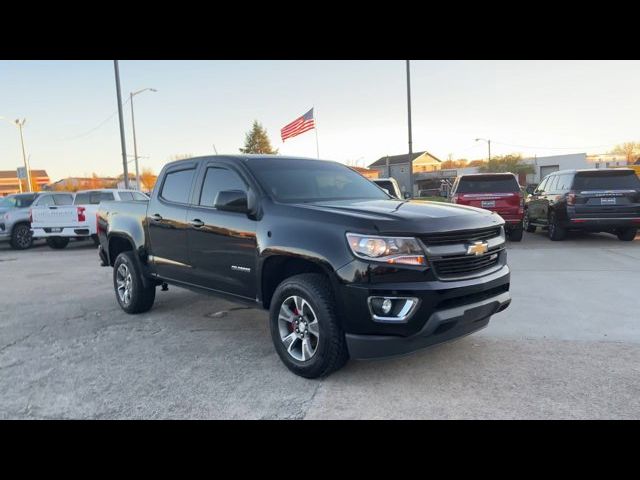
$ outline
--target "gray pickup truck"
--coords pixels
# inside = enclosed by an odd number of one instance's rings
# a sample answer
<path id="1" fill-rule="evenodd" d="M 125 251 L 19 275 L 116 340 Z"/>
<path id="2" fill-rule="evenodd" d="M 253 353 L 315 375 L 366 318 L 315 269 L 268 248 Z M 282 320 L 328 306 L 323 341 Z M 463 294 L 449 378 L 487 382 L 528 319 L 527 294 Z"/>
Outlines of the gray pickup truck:
<path id="1" fill-rule="evenodd" d="M 8 240 L 12 248 L 19 250 L 27 249 L 31 247 L 33 243 L 30 221 L 30 210 L 33 206 L 49 204 L 52 205 L 69 205 L 73 204 L 73 194 L 68 192 L 37 192 L 33 193 L 15 194 L 0 199 L 0 242 Z"/>

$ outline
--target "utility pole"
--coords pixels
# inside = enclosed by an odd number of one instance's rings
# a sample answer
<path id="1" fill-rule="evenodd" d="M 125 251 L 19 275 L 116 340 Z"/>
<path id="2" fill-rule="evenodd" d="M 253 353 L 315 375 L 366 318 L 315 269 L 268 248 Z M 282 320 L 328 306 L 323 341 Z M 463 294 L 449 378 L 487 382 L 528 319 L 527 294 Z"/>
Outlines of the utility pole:
<path id="1" fill-rule="evenodd" d="M 408 119 L 408 136 L 409 158 L 409 185 L 410 197 L 413 198 L 413 186 L 412 145 L 412 134 L 411 111 L 411 101 L 410 78 L 410 61 L 406 60 L 407 91 Z"/>
<path id="2" fill-rule="evenodd" d="M 122 157 L 123 163 L 124 181 L 125 189 L 129 189 L 129 181 L 127 160 L 125 136 L 124 127 L 122 106 L 120 82 L 119 69 L 117 60 L 114 60 L 114 65 L 116 85 L 117 95 L 118 108 L 120 132 Z"/>
<path id="3" fill-rule="evenodd" d="M 25 166 L 27 178 L 27 191 L 32 193 L 31 175 L 29 163 L 27 158 L 24 144 L 23 131 L 23 127 L 27 119 L 20 121 L 16 118 L 15 123 L 18 127 L 20 135 L 21 145 L 22 150 L 23 160 Z"/>

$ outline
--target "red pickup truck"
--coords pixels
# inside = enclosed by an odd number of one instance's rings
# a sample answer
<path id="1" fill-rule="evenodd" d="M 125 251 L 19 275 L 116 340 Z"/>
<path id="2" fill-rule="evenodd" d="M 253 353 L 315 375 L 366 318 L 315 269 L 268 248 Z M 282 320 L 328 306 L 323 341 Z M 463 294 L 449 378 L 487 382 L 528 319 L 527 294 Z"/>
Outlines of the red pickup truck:
<path id="1" fill-rule="evenodd" d="M 451 189 L 451 199 L 452 203 L 482 208 L 496 212 L 505 220 L 505 229 L 510 241 L 521 241 L 523 234 L 524 197 L 517 179 L 513 173 L 491 173 L 489 174 L 470 174 L 457 177 Z"/>

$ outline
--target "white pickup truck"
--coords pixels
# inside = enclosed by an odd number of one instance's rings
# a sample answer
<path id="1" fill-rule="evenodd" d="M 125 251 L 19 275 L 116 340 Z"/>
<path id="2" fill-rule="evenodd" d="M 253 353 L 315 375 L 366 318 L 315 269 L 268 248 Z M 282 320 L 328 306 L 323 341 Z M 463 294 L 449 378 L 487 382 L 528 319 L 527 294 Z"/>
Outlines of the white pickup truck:
<path id="1" fill-rule="evenodd" d="M 54 204 L 38 205 L 32 208 L 30 213 L 31 231 L 34 239 L 45 238 L 50 247 L 56 249 L 62 249 L 67 246 L 71 238 L 82 239 L 92 238 L 97 246 L 98 242 L 96 233 L 96 215 L 100 201 L 148 201 L 148 196 L 138 191 L 117 189 L 95 189 L 75 192 L 72 205 L 63 206 Z"/>

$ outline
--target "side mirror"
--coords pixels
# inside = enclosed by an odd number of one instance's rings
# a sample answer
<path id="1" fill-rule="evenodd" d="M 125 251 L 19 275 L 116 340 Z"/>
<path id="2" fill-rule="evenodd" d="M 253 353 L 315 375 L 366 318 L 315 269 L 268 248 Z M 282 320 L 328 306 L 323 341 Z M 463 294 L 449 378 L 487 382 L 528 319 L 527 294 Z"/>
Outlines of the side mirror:
<path id="1" fill-rule="evenodd" d="M 223 211 L 227 211 L 241 213 L 249 213 L 250 211 L 248 203 L 248 198 L 246 192 L 238 190 L 230 190 L 226 191 L 220 191 L 217 196 L 214 207 L 218 210 Z"/>
<path id="2" fill-rule="evenodd" d="M 527 193 L 531 195 L 532 194 L 535 192 L 537 185 L 527 185 L 526 190 Z"/>

